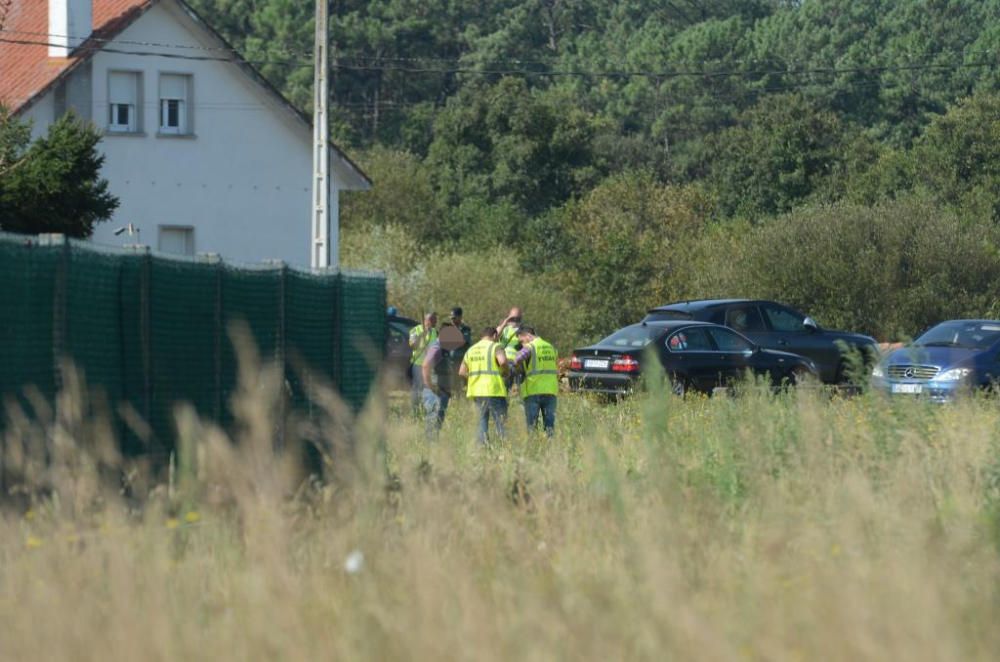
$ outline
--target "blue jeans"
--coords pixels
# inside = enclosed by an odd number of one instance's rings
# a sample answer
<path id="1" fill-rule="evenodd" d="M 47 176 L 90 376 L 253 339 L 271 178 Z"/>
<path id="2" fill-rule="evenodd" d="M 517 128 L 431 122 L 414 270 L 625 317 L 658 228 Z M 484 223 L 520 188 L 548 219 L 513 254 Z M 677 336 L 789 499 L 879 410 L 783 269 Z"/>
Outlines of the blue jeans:
<path id="1" fill-rule="evenodd" d="M 410 365 L 411 381 L 411 404 L 414 417 L 420 417 L 422 393 L 424 389 L 422 370 L 422 365 Z"/>
<path id="2" fill-rule="evenodd" d="M 423 388 L 423 406 L 425 419 L 426 435 L 429 440 L 436 438 L 442 426 L 450 399 L 450 395 L 440 390 L 437 394 L 429 388 Z"/>
<path id="3" fill-rule="evenodd" d="M 474 397 L 479 414 L 478 439 L 479 444 L 485 445 L 489 437 L 489 420 L 492 416 L 498 437 L 501 441 L 505 439 L 505 431 L 504 426 L 508 411 L 508 403 L 506 397 Z"/>
<path id="4" fill-rule="evenodd" d="M 554 434 L 557 403 L 557 396 L 553 395 L 533 395 L 524 397 L 524 404 L 527 426 L 529 433 L 536 428 L 540 413 L 546 435 L 551 438 Z"/>

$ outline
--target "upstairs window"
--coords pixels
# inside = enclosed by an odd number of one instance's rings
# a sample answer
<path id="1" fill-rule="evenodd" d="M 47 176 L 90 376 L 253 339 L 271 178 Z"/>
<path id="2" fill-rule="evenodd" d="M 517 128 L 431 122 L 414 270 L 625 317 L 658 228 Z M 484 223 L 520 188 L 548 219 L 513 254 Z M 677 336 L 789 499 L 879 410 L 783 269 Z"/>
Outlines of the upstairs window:
<path id="1" fill-rule="evenodd" d="M 190 98 L 191 94 L 191 76 L 180 74 L 161 74 L 159 80 L 159 133 L 171 135 L 184 135 L 192 133 L 191 128 Z"/>
<path id="2" fill-rule="evenodd" d="M 140 74 L 136 72 L 124 72 L 114 71 L 109 73 L 108 98 L 109 104 L 108 131 L 119 133 L 133 133 L 140 131 L 138 113 L 139 105 Z"/>

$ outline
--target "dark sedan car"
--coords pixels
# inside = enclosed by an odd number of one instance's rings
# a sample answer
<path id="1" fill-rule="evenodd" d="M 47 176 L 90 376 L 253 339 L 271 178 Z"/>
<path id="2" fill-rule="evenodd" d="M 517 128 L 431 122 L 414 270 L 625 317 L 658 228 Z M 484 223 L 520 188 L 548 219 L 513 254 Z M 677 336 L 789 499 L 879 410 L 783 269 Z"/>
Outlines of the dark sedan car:
<path id="1" fill-rule="evenodd" d="M 1000 321 L 986 320 L 954 320 L 938 324 L 920 336 L 911 345 L 891 352 L 873 369 L 871 381 L 873 388 L 892 394 L 916 395 L 943 402 L 951 400 L 961 393 L 991 386 L 1000 380 Z"/>
<path id="2" fill-rule="evenodd" d="M 623 395 L 633 390 L 642 371 L 642 363 L 651 351 L 656 355 L 671 381 L 673 391 L 678 394 L 691 390 L 711 393 L 714 388 L 727 385 L 743 377 L 747 370 L 770 379 L 773 384 L 799 383 L 804 379 L 817 376 L 815 365 L 809 359 L 785 352 L 762 349 L 745 337 L 724 326 L 698 322 L 672 320 L 663 322 L 644 322 L 623 328 L 593 345 L 575 350 L 567 377 L 571 390 Z"/>
<path id="3" fill-rule="evenodd" d="M 878 346 L 873 338 L 861 334 L 824 329 L 811 318 L 791 308 L 771 301 L 739 299 L 689 301 L 670 304 L 650 310 L 643 321 L 678 320 L 690 320 L 710 322 L 730 327 L 764 348 L 790 352 L 812 359 L 818 368 L 820 379 L 825 383 L 841 384 L 848 381 L 850 363 L 844 351 L 859 351 L 868 366 L 874 365 L 879 355 Z"/>
<path id="4" fill-rule="evenodd" d="M 387 315 L 387 327 L 385 351 L 385 363 L 389 378 L 396 386 L 404 386 L 409 383 L 411 377 L 409 369 L 412 351 L 409 345 L 409 331 L 420 322 L 391 313 Z"/>

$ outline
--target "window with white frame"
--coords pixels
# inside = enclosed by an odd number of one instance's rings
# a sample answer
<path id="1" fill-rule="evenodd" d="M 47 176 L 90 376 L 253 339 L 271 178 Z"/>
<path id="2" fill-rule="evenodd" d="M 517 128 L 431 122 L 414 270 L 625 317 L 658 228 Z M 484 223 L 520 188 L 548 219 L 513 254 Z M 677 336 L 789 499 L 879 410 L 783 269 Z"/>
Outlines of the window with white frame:
<path id="1" fill-rule="evenodd" d="M 159 130 L 161 134 L 183 135 L 191 133 L 191 109 L 190 105 L 191 87 L 191 76 L 183 74 L 161 74 L 159 80 Z"/>
<path id="2" fill-rule="evenodd" d="M 140 131 L 138 112 L 140 105 L 139 101 L 140 91 L 140 74 L 135 72 L 111 71 L 108 75 L 108 105 L 109 109 L 108 128 L 109 132 L 131 133 Z"/>
<path id="3" fill-rule="evenodd" d="M 168 225 L 160 225 L 158 228 L 158 243 L 157 247 L 160 252 L 178 255 L 194 256 L 195 252 L 195 247 L 194 228 L 190 226 Z"/>

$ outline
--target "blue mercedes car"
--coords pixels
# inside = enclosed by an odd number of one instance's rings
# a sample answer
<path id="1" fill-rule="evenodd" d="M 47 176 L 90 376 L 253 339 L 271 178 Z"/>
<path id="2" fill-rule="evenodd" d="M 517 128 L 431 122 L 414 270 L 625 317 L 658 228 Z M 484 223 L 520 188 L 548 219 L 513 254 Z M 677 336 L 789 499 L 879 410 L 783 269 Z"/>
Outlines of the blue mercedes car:
<path id="1" fill-rule="evenodd" d="M 961 393 L 989 387 L 1000 380 L 1000 321 L 986 320 L 953 320 L 940 323 L 924 333 L 911 344 L 887 354 L 874 368 L 871 377 L 872 388 L 891 394 L 923 396 L 935 401 L 950 401 Z"/>

